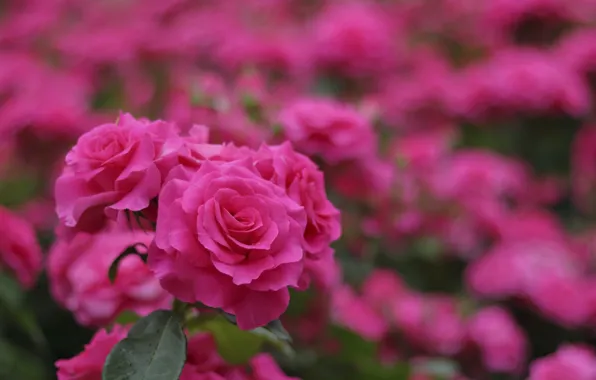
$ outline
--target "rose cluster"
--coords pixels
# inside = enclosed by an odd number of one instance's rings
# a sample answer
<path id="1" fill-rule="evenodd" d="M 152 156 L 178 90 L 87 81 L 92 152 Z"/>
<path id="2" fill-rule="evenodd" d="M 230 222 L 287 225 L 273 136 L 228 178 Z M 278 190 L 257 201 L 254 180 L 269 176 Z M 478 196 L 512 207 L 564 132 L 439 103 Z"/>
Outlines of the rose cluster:
<path id="1" fill-rule="evenodd" d="M 90 344 L 109 339 L 97 357 L 90 348 L 71 362 L 59 362 L 59 376 L 83 377 L 89 362 L 98 377 L 108 352 L 127 332 L 121 325 L 160 309 L 189 306 L 187 333 L 190 344 L 182 380 L 278 376 L 269 361 L 275 358 L 286 372 L 305 378 L 423 379 L 594 380 L 596 323 L 596 102 L 596 2 L 592 0 L 431 0 L 403 1 L 359 0 L 126 0 L 2 0 L 0 6 L 0 254 L 0 280 L 8 291 L 0 293 L 0 341 L 16 345 L 15 355 L 5 354 L 33 365 L 38 355 L 45 370 L 56 357 L 69 357 L 83 348 L 67 309 L 84 328 L 106 328 Z M 228 344 L 238 353 L 251 352 L 253 329 L 280 318 L 293 340 L 293 360 L 247 354 L 244 365 L 225 363 Z M 249 341 L 220 343 L 219 330 L 197 334 L 196 320 L 213 314 L 230 317 L 244 330 L 231 333 Z M 47 334 L 52 355 L 39 355 L 11 331 L 29 326 L 33 340 Z M 6 373 L 1 365 L 0 378 L 29 379 L 31 374 Z M 34 354 L 26 360 L 21 345 Z"/>
<path id="2" fill-rule="evenodd" d="M 289 305 L 289 288 L 304 290 L 312 280 L 324 284 L 326 272 L 334 270 L 333 251 L 329 244 L 338 239 L 341 231 L 338 211 L 327 198 L 322 173 L 309 158 L 295 151 L 290 143 L 274 146 L 263 145 L 256 150 L 231 144 L 209 144 L 202 126 L 195 126 L 186 134 L 181 134 L 175 125 L 162 121 L 137 120 L 129 114 L 122 114 L 115 123 L 103 124 L 82 135 L 67 156 L 62 174 L 57 178 L 55 190 L 58 214 L 64 227 L 50 255 L 50 275 L 55 296 L 77 315 L 81 322 L 101 325 L 112 320 L 124 308 L 141 311 L 150 310 L 169 300 L 168 294 L 184 302 L 202 304 L 235 315 L 239 328 L 250 329 L 265 325 L 281 316 Z M 128 257 L 120 268 L 116 283 L 112 286 L 106 276 L 110 264 L 126 247 L 140 242 L 147 247 L 147 270 L 138 257 Z M 147 226 L 154 227 L 155 233 L 142 232 Z M 134 229 L 126 231 L 128 219 Z M 105 240 L 111 244 L 94 245 Z"/>
<path id="3" fill-rule="evenodd" d="M 192 337 L 188 343 L 188 353 L 187 360 L 180 377 L 181 380 L 297 380 L 283 374 L 273 359 L 268 354 L 260 354 L 254 357 L 246 367 L 229 365 L 218 355 L 215 341 L 210 333 L 201 333 Z M 84 351 L 73 358 L 60 360 L 56 364 L 58 369 L 57 376 L 58 380 L 73 380 L 77 379 L 96 380 L 101 380 L 103 365 L 110 350 L 122 339 L 126 337 L 127 328 L 118 326 L 111 331 L 99 330 L 85 347 Z"/>

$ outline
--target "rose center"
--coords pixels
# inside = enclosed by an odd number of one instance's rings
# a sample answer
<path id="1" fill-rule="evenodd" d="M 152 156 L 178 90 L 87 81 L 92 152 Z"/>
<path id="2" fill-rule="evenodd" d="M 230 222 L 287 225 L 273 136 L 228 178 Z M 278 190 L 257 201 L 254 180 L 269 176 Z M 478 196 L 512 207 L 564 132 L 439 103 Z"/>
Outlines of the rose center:
<path id="1" fill-rule="evenodd" d="M 88 148 L 84 150 L 84 155 L 89 159 L 101 162 L 104 162 L 115 156 L 126 149 L 129 144 L 129 140 L 128 136 L 120 131 L 113 131 L 107 133 L 95 136 L 91 136 L 91 140 L 87 146 Z"/>

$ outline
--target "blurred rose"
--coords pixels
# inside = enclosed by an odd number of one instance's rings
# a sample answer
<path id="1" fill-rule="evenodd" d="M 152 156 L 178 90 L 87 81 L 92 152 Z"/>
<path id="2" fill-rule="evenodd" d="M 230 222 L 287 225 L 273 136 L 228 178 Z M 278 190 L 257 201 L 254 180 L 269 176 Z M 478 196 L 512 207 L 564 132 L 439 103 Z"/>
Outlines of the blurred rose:
<path id="1" fill-rule="evenodd" d="M 285 133 L 288 138 L 295 146 L 299 150 L 309 155 L 317 155 L 330 164 L 335 164 L 348 160 L 366 159 L 375 152 L 376 142 L 372 127 L 363 117 L 350 107 L 331 100 L 319 99 L 305 99 L 290 104 L 281 111 L 279 118 Z"/>
<path id="2" fill-rule="evenodd" d="M 365 299 L 357 295 L 351 290 L 349 286 L 345 285 L 333 291 L 331 303 L 331 308 L 334 320 L 339 324 L 355 332 L 367 340 L 378 341 L 388 332 L 388 323 L 377 312 L 367 305 Z"/>
<path id="3" fill-rule="evenodd" d="M 56 181 L 55 194 L 58 216 L 67 227 L 76 227 L 87 230 L 99 229 L 102 225 L 104 209 L 112 214 L 128 210 L 133 211 L 141 211 L 148 208 L 152 200 L 158 195 L 162 181 L 169 168 L 167 159 L 179 146 L 175 143 L 170 146 L 172 141 L 177 141 L 177 132 L 174 125 L 161 121 L 152 122 L 145 120 L 137 120 L 128 114 L 123 114 L 116 123 L 101 125 L 80 137 L 77 143 L 66 156 L 66 165 L 62 174 Z"/>
<path id="4" fill-rule="evenodd" d="M 0 237 L 0 269 L 7 269 L 14 274 L 18 281 L 26 288 L 30 288 L 34 285 L 38 275 L 42 268 L 42 252 L 37 240 L 36 234 L 32 226 L 23 219 L 11 211 L 1 206 L 0 207 L 0 223 L 3 227 L 2 239 Z"/>
<path id="5" fill-rule="evenodd" d="M 383 73 L 392 68 L 396 58 L 391 54 L 395 52 L 395 44 L 391 38 L 392 26 L 381 9 L 378 9 L 371 4 L 352 2 L 335 6 L 331 6 L 324 10 L 314 22 L 313 35 L 313 52 L 315 64 L 323 70 L 334 74 L 338 73 L 355 78 L 367 77 Z"/>
<path id="6" fill-rule="evenodd" d="M 76 232 L 74 236 L 59 235 L 57 240 L 51 248 L 48 259 L 48 271 L 51 293 L 60 304 L 72 312 L 79 323 L 88 326 L 104 326 L 114 321 L 122 311 L 130 310 L 140 315 L 146 315 L 157 309 L 170 307 L 172 298 L 160 285 L 158 279 L 154 277 L 145 264 L 137 255 L 129 255 L 119 263 L 117 275 L 113 284 L 108 277 L 108 271 L 113 261 L 130 246 L 140 243 L 149 246 L 153 238 L 153 234 L 110 226 L 104 230 L 94 234 Z"/>
<path id="7" fill-rule="evenodd" d="M 127 329 L 121 326 L 115 325 L 109 333 L 105 330 L 99 330 L 85 347 L 83 352 L 69 359 L 60 360 L 55 363 L 58 370 L 57 375 L 58 380 L 101 380 L 104 363 L 109 353 L 118 342 L 126 337 L 127 333 Z"/>
<path id="8" fill-rule="evenodd" d="M 340 214 L 327 198 L 323 174 L 309 158 L 294 151 L 290 143 L 284 143 L 283 145 L 270 147 L 263 146 L 254 154 L 254 164 L 262 177 L 271 181 L 285 190 L 289 197 L 305 209 L 307 217 L 307 223 L 304 235 L 305 249 L 310 258 L 316 259 L 319 254 L 329 248 L 330 243 L 338 239 L 341 235 Z"/>
<path id="9" fill-rule="evenodd" d="M 382 269 L 375 269 L 367 278 L 362 287 L 362 295 L 365 301 L 381 314 L 386 317 L 390 317 L 393 304 L 398 301 L 401 296 L 405 295 L 408 290 L 402 280 L 398 277 L 396 273 L 390 270 Z"/>
<path id="10" fill-rule="evenodd" d="M 435 352 L 442 355 L 456 355 L 463 346 L 465 335 L 465 325 L 454 300 L 446 296 L 436 295 L 424 295 L 411 293 L 399 299 L 393 306 L 393 316 L 396 326 L 415 344 L 431 352 Z"/>
<path id="11" fill-rule="evenodd" d="M 487 307 L 477 312 L 468 322 L 468 333 L 470 338 L 479 348 L 483 359 L 484 365 L 492 372 L 501 372 L 514 373 L 521 370 L 526 358 L 527 343 L 525 333 L 516 323 L 506 310 L 498 307 Z"/>
<path id="12" fill-rule="evenodd" d="M 504 49 L 483 62 L 466 68 L 452 98 L 454 112 L 472 121 L 496 121 L 523 116 L 550 115 L 567 115 L 578 117 L 585 115 L 590 109 L 590 95 L 586 85 L 577 74 L 558 61 L 554 55 L 534 50 L 515 49 L 511 50 Z"/>
<path id="13" fill-rule="evenodd" d="M 591 380 L 596 378 L 596 357 L 592 349 L 586 346 L 578 345 L 563 345 L 553 354 L 536 360 L 530 366 L 530 373 L 529 380 L 557 380 L 562 379 L 585 380 Z"/>
<path id="14" fill-rule="evenodd" d="M 257 355 L 250 360 L 250 366 L 252 370 L 252 373 L 249 377 L 250 380 L 300 380 L 295 377 L 289 377 L 283 373 L 274 360 L 269 354 L 262 353 Z"/>
<path id="15" fill-rule="evenodd" d="M 198 333 L 189 339 L 187 349 L 187 359 L 179 380 L 222 380 L 227 378 L 224 376 L 229 369 L 228 366 L 218 353 L 216 343 L 213 337 L 210 333 Z"/>

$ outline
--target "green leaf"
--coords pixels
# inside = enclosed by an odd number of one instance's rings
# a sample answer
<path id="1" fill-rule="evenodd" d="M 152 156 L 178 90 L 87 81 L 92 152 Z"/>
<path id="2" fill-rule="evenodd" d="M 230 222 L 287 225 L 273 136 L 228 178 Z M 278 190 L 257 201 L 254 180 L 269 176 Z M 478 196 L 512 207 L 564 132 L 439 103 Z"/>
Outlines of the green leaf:
<path id="1" fill-rule="evenodd" d="M 139 320 L 130 330 L 127 337 L 118 343 L 109 354 L 104 365 L 102 376 L 102 380 L 178 380 L 186 359 L 186 337 L 183 331 L 182 324 L 177 315 L 170 311 L 164 310 L 158 310 Z"/>
<path id="2" fill-rule="evenodd" d="M 14 380 L 45 380 L 50 378 L 42 360 L 30 352 L 7 341 L 0 339 L 0 378 Z"/>
<path id="3" fill-rule="evenodd" d="M 398 363 L 390 366 L 384 365 L 377 360 L 367 359 L 362 359 L 357 364 L 361 377 L 369 380 L 405 380 L 409 379 L 410 373 L 410 369 L 407 363 Z"/>
<path id="4" fill-rule="evenodd" d="M 291 295 L 290 300 L 290 304 L 288 308 L 285 313 L 285 315 L 296 316 L 300 316 L 304 314 L 308 311 L 309 307 L 312 302 L 313 296 L 312 291 L 297 291 L 294 289 L 290 289 L 290 293 Z"/>
<path id="5" fill-rule="evenodd" d="M 296 354 L 294 350 L 290 344 L 288 340 L 282 340 L 272 332 L 265 328 L 261 327 L 250 331 L 254 334 L 260 336 L 264 338 L 266 343 L 273 347 L 284 355 L 289 358 L 294 358 Z"/>
<path id="6" fill-rule="evenodd" d="M 272 131 L 272 132 L 274 136 L 280 136 L 283 134 L 284 130 L 283 126 L 279 123 L 275 123 L 271 125 Z"/>
<path id="7" fill-rule="evenodd" d="M 207 106 L 210 104 L 209 103 L 204 95 L 199 88 L 195 85 L 192 89 L 190 95 L 190 102 L 192 106 Z"/>
<path id="8" fill-rule="evenodd" d="M 0 204 L 7 206 L 18 206 L 35 197 L 37 191 L 39 191 L 40 183 L 32 176 L 26 175 L 24 176 L 20 176 L 13 178 L 4 176 L 0 184 Z"/>
<path id="9" fill-rule="evenodd" d="M 16 280 L 9 276 L 3 273 L 0 273 L 0 302 L 4 305 L 11 308 L 17 308 L 21 306 L 23 302 L 24 298 L 24 293 L 21 287 Z"/>
<path id="10" fill-rule="evenodd" d="M 262 106 L 255 97 L 247 93 L 242 95 L 242 104 L 246 113 L 253 122 L 260 122 L 264 120 L 263 115 L 263 111 Z"/>
<path id="11" fill-rule="evenodd" d="M 441 256 L 442 251 L 443 247 L 439 239 L 432 237 L 428 236 L 426 237 L 422 237 L 414 242 L 414 249 L 419 256 L 424 259 L 432 262 L 438 260 Z"/>
<path id="12" fill-rule="evenodd" d="M 331 336 L 338 340 L 341 347 L 340 354 L 341 358 L 348 361 L 359 360 L 363 358 L 375 358 L 377 355 L 377 344 L 374 342 L 368 341 L 364 339 L 356 333 L 338 326 L 332 326 L 331 331 Z"/>
<path id="13" fill-rule="evenodd" d="M 287 331 L 283 326 L 280 320 L 274 320 L 265 326 L 264 328 L 269 331 L 278 339 L 282 341 L 288 342 L 292 342 L 292 339 L 290 335 Z"/>
<path id="14" fill-rule="evenodd" d="M 244 363 L 257 352 L 261 349 L 264 344 L 268 344 L 288 357 L 294 357 L 295 353 L 290 344 L 292 340 L 290 335 L 285 329 L 280 321 L 276 320 L 263 327 L 261 327 L 248 331 L 260 339 L 256 340 L 253 338 L 255 343 L 254 346 L 256 351 L 246 358 L 233 352 L 227 353 L 225 347 L 219 349 L 224 351 L 221 357 L 230 356 L 229 362 L 237 360 L 240 363 Z M 231 329 L 244 333 L 248 332 L 238 329 L 236 322 L 236 317 L 219 309 L 215 309 L 219 314 L 202 313 L 188 321 L 187 328 L 193 332 L 204 330 L 211 331 L 218 342 L 217 332 L 222 335 L 221 339 L 227 339 L 227 335 L 220 332 L 218 324 L 224 321 L 232 325 L 223 330 L 228 332 Z M 240 356 L 235 360 L 234 356 Z M 237 332 L 235 336 L 239 336 Z"/>
<path id="15" fill-rule="evenodd" d="M 128 247 L 112 262 L 108 271 L 108 275 L 110 282 L 114 282 L 116 278 L 118 272 L 118 268 L 121 261 L 126 257 L 133 254 L 139 256 L 142 260 L 146 262 L 147 255 L 143 254 L 138 251 L 137 247 L 144 245 L 142 244 L 136 244 Z"/>
<path id="16" fill-rule="evenodd" d="M 248 331 L 240 330 L 237 326 L 228 322 L 224 317 L 219 316 L 205 321 L 200 327 L 201 330 L 208 331 L 212 333 L 217 345 L 219 354 L 230 364 L 241 364 L 245 363 L 251 358 L 259 352 L 265 340 L 264 336 Z"/>
<path id="17" fill-rule="evenodd" d="M 237 321 L 235 315 L 224 312 L 222 312 L 222 314 L 227 321 L 235 325 L 237 325 Z"/>
<path id="18" fill-rule="evenodd" d="M 457 363 L 451 360 L 442 358 L 433 358 L 425 361 L 414 366 L 416 370 L 425 374 L 434 376 L 440 379 L 446 379 L 451 378 L 457 374 L 459 370 Z"/>
<path id="19" fill-rule="evenodd" d="M 116 319 L 115 324 L 120 325 L 128 325 L 137 322 L 140 318 L 141 317 L 132 311 L 128 310 L 126 310 L 119 314 L 117 318 Z"/>
<path id="20" fill-rule="evenodd" d="M 336 339 L 340 346 L 340 350 L 337 355 L 329 356 L 322 358 L 326 361 L 337 361 L 337 364 L 342 367 L 341 371 L 348 373 L 356 378 L 360 378 L 370 380 L 408 380 L 411 368 L 405 363 L 397 363 L 390 365 L 385 365 L 378 360 L 378 346 L 376 342 L 368 341 L 364 339 L 354 332 L 339 326 L 332 326 L 329 332 L 331 336 Z"/>
<path id="21" fill-rule="evenodd" d="M 36 346 L 41 349 L 47 349 L 47 342 L 42 330 L 37 321 L 33 313 L 27 309 L 24 303 L 24 292 L 17 282 L 13 279 L 4 275 L 0 275 L 0 310 L 10 317 L 11 322 L 16 323 L 29 337 Z"/>
<path id="22" fill-rule="evenodd" d="M 334 96 L 341 92 L 341 86 L 336 78 L 328 77 L 321 77 L 323 78 L 318 78 L 318 80 L 314 82 L 314 92 L 319 95 L 328 96 Z"/>

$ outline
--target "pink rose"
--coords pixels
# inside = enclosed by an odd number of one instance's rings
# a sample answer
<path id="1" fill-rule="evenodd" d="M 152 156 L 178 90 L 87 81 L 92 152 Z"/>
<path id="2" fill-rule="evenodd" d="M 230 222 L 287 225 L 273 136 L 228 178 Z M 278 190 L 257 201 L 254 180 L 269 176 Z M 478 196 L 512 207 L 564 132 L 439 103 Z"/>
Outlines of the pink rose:
<path id="1" fill-rule="evenodd" d="M 527 344 L 525 335 L 523 331 L 507 311 L 499 307 L 488 307 L 476 313 L 468 322 L 468 332 L 470 340 L 476 344 L 480 350 L 484 364 L 490 371 L 497 372 L 515 372 L 521 369 L 526 357 Z"/>
<path id="2" fill-rule="evenodd" d="M 289 140 L 295 145 L 297 149 L 309 155 L 318 155 L 331 164 L 336 164 L 343 161 L 367 158 L 376 150 L 376 137 L 372 128 L 366 119 L 353 109 L 347 106 L 332 100 L 320 99 L 304 99 L 291 104 L 282 110 L 279 117 L 285 133 Z"/>
<path id="3" fill-rule="evenodd" d="M 567 33 L 558 41 L 556 50 L 559 60 L 563 62 L 575 72 L 581 75 L 585 79 L 589 80 L 590 76 L 596 67 L 596 31 L 592 28 L 578 28 Z M 593 88 L 593 84 L 590 86 Z"/>
<path id="4" fill-rule="evenodd" d="M 364 160 L 356 161 L 336 168 L 332 171 L 326 172 L 331 176 L 331 180 L 333 189 L 345 197 L 359 200 L 366 198 L 378 201 L 384 197 L 390 196 L 395 187 L 395 183 L 399 183 L 403 189 L 404 197 L 415 196 L 412 179 L 399 174 L 403 177 L 399 179 L 395 169 L 395 165 L 391 162 L 374 157 L 369 157 Z"/>
<path id="5" fill-rule="evenodd" d="M 341 283 L 341 275 L 340 268 L 334 257 L 335 252 L 332 248 L 328 248 L 314 258 L 307 256 L 305 258 L 305 272 L 303 278 L 306 281 L 305 286 L 312 280 L 315 286 L 324 291 L 330 290 Z"/>
<path id="6" fill-rule="evenodd" d="M 30 289 L 34 284 L 38 275 L 42 268 L 42 256 L 41 249 L 37 241 L 35 232 L 31 225 L 9 210 L 0 206 L 0 223 L 3 227 L 2 238 L 0 238 L 0 268 L 4 267 L 9 269 L 23 286 Z"/>
<path id="7" fill-rule="evenodd" d="M 307 216 L 307 224 L 304 234 L 304 247 L 306 254 L 306 258 L 304 277 L 306 283 L 312 279 L 320 287 L 327 289 L 339 281 L 337 267 L 333 259 L 334 251 L 328 246 L 334 241 L 338 239 L 341 233 L 340 214 L 327 198 L 324 181 L 323 174 L 309 158 L 294 151 L 290 143 L 274 146 L 262 145 L 257 152 L 246 147 L 237 147 L 232 144 L 209 144 L 198 142 L 191 138 L 186 140 L 185 146 L 180 152 L 179 162 L 188 170 L 198 170 L 204 161 L 214 161 L 227 162 L 251 156 L 254 166 L 262 177 L 283 189 L 287 195 L 297 203 L 305 208 Z M 178 167 L 175 171 L 184 170 Z"/>
<path id="8" fill-rule="evenodd" d="M 204 162 L 196 173 L 190 176 L 183 170 L 172 171 L 172 177 L 164 186 L 159 197 L 159 214 L 157 219 L 156 238 L 149 252 L 149 265 L 160 280 L 163 287 L 179 299 L 186 302 L 201 302 L 208 306 L 222 309 L 236 316 L 238 324 L 242 329 L 251 329 L 265 324 L 279 317 L 287 308 L 289 301 L 288 286 L 297 287 L 304 268 L 303 237 L 306 225 L 306 214 L 303 208 L 287 196 L 283 190 L 260 176 L 249 159 L 226 163 Z"/>
<path id="9" fill-rule="evenodd" d="M 333 291 L 330 308 L 333 313 L 333 317 L 336 322 L 357 333 L 365 339 L 373 341 L 378 341 L 382 339 L 388 331 L 389 325 L 376 310 L 369 306 L 364 298 L 359 297 L 349 286 L 345 285 L 338 288 Z"/>
<path id="10" fill-rule="evenodd" d="M 435 295 L 426 296 L 412 293 L 402 296 L 393 304 L 393 316 L 397 327 L 416 345 L 429 351 L 448 356 L 455 355 L 462 349 L 465 336 L 465 326 L 462 318 L 459 313 L 458 306 L 454 299 L 447 296 Z"/>
<path id="11" fill-rule="evenodd" d="M 114 218 L 117 213 L 127 210 L 140 211 L 148 208 L 152 200 L 158 195 L 163 178 L 176 157 L 172 154 L 179 149 L 176 127 L 163 121 L 136 120 L 129 114 L 122 114 L 116 123 L 100 125 L 79 138 L 78 142 L 66 156 L 66 165 L 62 174 L 56 181 L 55 194 L 58 215 L 66 226 L 82 229 L 96 229 L 102 226 L 104 211 Z"/>
<path id="12" fill-rule="evenodd" d="M 569 328 L 580 326 L 588 321 L 593 307 L 586 301 L 586 297 L 593 285 L 581 277 L 575 278 L 567 278 L 545 273 L 543 277 L 538 281 L 534 282 L 528 292 L 528 297 L 532 302 L 545 316 L 558 323 Z"/>
<path id="13" fill-rule="evenodd" d="M 279 368 L 274 360 L 267 353 L 259 354 L 252 358 L 249 363 L 251 369 L 250 373 L 240 366 L 232 366 L 228 364 L 219 356 L 215 341 L 211 335 L 207 333 L 200 333 L 189 339 L 187 359 L 179 380 L 298 380 L 294 378 L 287 377 Z"/>
<path id="14" fill-rule="evenodd" d="M 514 43 L 518 43 L 526 45 L 548 46 L 556 40 L 565 26 L 581 22 L 586 19 L 591 19 L 593 14 L 593 2 L 589 1 L 579 0 L 571 4 L 565 1 L 557 0 L 530 0 L 526 1 L 506 0 L 495 0 L 486 3 L 481 14 L 477 16 L 482 23 L 485 34 L 492 37 L 492 42 L 498 47 Z"/>
<path id="15" fill-rule="evenodd" d="M 121 326 L 116 325 L 110 332 L 103 330 L 99 330 L 85 347 L 84 351 L 73 358 L 60 360 L 55 363 L 58 370 L 57 375 L 57 380 L 101 380 L 103 367 L 105 361 L 109 353 L 118 342 L 126 337 L 127 333 L 127 329 Z"/>
<path id="16" fill-rule="evenodd" d="M 459 79 L 459 86 L 454 86 L 451 94 L 453 111 L 467 119 L 475 122 L 494 121 L 519 117 L 519 115 L 527 116 L 560 114 L 581 117 L 590 111 L 590 96 L 589 89 L 580 76 L 558 61 L 552 53 L 546 51 L 518 48 L 500 50 L 489 59 L 466 67 Z"/>
<path id="17" fill-rule="evenodd" d="M 578 345 L 563 345 L 554 354 L 535 360 L 530 366 L 530 375 L 528 380 L 559 380 L 563 379 L 584 380 L 592 380 L 596 378 L 596 356 L 591 348 L 586 346 Z"/>
<path id="18" fill-rule="evenodd" d="M 79 323 L 88 326 L 103 326 L 112 322 L 123 310 L 131 310 L 140 315 L 146 315 L 159 308 L 169 308 L 171 297 L 162 287 L 140 258 L 135 255 L 128 256 L 120 262 L 115 282 L 111 283 L 108 277 L 108 270 L 114 259 L 128 247 L 137 243 L 150 244 L 153 238 L 152 234 L 111 227 L 94 234 L 78 232 L 71 237 L 60 234 L 50 251 L 48 259 L 48 272 L 52 295 L 62 305 L 72 312 Z"/>
<path id="19" fill-rule="evenodd" d="M 531 209 L 508 213 L 507 217 L 503 219 L 501 224 L 498 227 L 498 234 L 501 241 L 525 240 L 531 237 L 539 239 L 546 236 L 562 241 L 566 240 L 566 232 L 554 213 L 540 209 Z"/>
<path id="20" fill-rule="evenodd" d="M 514 239 L 496 244 L 483 256 L 468 266 L 466 270 L 466 282 L 473 292 L 482 297 L 495 299 L 513 296 L 523 296 L 535 294 L 543 288 L 551 279 L 574 280 L 582 277 L 584 265 L 570 246 L 557 238 L 531 237 L 521 239 Z"/>
<path id="21" fill-rule="evenodd" d="M 218 75 L 210 73 L 210 74 L 189 72 L 187 68 L 182 68 L 173 72 L 172 83 L 171 88 L 167 97 L 167 103 L 164 111 L 168 120 L 172 120 L 178 123 L 184 128 L 189 128 L 193 123 L 197 122 L 211 126 L 216 125 L 218 118 L 220 112 L 227 111 L 230 106 L 230 94 L 222 77 Z"/>
<path id="22" fill-rule="evenodd" d="M 19 214 L 25 219 L 29 221 L 36 230 L 51 231 L 55 226 L 57 219 L 54 208 L 55 208 L 54 202 L 48 199 L 42 198 L 36 198 L 22 205 L 19 210 Z"/>
<path id="23" fill-rule="evenodd" d="M 391 312 L 391 305 L 401 297 L 407 294 L 408 290 L 403 281 L 399 278 L 395 272 L 385 269 L 377 269 L 371 273 L 362 286 L 362 294 L 367 303 L 384 316 Z"/>
<path id="24" fill-rule="evenodd" d="M 217 351 L 216 343 L 212 335 L 208 333 L 200 333 L 189 339 L 187 347 L 187 357 L 186 362 L 179 380 L 222 380 L 226 379 L 225 374 L 229 371 L 229 367 L 219 355 Z"/>
<path id="25" fill-rule="evenodd" d="M 294 151 L 290 143 L 285 143 L 279 146 L 268 147 L 264 145 L 254 155 L 254 165 L 262 177 L 274 183 L 285 190 L 286 194 L 298 204 L 305 208 L 307 219 L 307 223 L 304 235 L 304 246 L 308 259 L 317 260 L 324 256 L 329 256 L 329 245 L 340 237 L 341 233 L 340 214 L 327 198 L 323 174 L 309 158 Z"/>
<path id="26" fill-rule="evenodd" d="M 252 371 L 252 375 L 248 378 L 251 380 L 299 380 L 298 378 L 292 377 L 288 377 L 278 366 L 274 359 L 270 355 L 265 353 L 261 353 L 252 358 L 249 363 Z"/>
<path id="27" fill-rule="evenodd" d="M 393 67 L 395 60 L 394 54 L 396 45 L 393 41 L 400 40 L 394 37 L 392 20 L 387 19 L 383 10 L 361 2 L 349 2 L 329 7 L 321 12 L 315 21 L 313 31 L 313 58 L 316 65 L 323 70 L 356 78 L 363 78 L 381 74 Z"/>
<path id="28" fill-rule="evenodd" d="M 196 171 L 200 167 L 202 163 L 208 160 L 213 161 L 229 162 L 252 155 L 254 151 L 249 148 L 243 146 L 239 147 L 231 143 L 229 144 L 219 144 L 197 143 L 193 137 L 186 138 L 183 146 L 178 153 L 178 162 L 184 167 Z"/>

